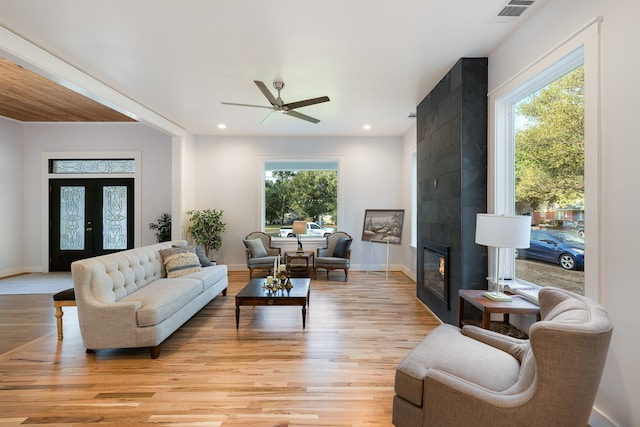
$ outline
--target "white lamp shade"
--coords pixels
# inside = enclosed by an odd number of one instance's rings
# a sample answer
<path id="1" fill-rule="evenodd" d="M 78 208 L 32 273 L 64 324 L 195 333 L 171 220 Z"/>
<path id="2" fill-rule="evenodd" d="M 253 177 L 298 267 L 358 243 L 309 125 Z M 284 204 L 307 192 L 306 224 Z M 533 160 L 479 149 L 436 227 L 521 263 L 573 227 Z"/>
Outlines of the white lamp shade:
<path id="1" fill-rule="evenodd" d="M 476 231 L 476 235 L 475 242 L 482 245 L 500 248 L 529 248 L 530 244 L 531 220 L 531 216 L 513 216 L 489 214 L 477 214 Z"/>

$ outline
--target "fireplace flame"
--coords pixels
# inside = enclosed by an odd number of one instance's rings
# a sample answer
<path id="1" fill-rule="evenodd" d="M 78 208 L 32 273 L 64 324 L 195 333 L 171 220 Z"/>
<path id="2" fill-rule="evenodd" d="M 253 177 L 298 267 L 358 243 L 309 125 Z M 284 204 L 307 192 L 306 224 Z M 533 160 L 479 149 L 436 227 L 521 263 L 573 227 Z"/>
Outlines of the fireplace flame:
<path id="1" fill-rule="evenodd" d="M 444 278 L 445 268 L 445 261 L 444 257 L 440 257 L 439 260 L 439 270 L 438 270 L 442 278 Z"/>

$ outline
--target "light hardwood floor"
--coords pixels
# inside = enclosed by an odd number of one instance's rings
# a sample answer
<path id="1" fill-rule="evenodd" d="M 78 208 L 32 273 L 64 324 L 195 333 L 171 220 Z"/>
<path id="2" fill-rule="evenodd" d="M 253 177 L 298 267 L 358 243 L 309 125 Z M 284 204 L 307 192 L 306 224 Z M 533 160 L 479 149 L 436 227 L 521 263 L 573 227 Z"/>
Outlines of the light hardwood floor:
<path id="1" fill-rule="evenodd" d="M 239 331 L 235 327 L 235 295 L 248 280 L 248 273 L 231 271 L 228 297 L 219 296 L 165 341 L 159 359 L 151 360 L 146 349 L 124 349 L 85 354 L 78 327 L 76 308 L 65 308 L 63 342 L 57 340 L 51 295 L 0 295 L 0 426 L 36 424 L 74 426 L 96 423 L 116 425 L 146 424 L 196 426 L 390 426 L 395 366 L 430 331 L 440 323 L 415 296 L 415 283 L 401 273 L 379 274 L 351 272 L 345 284 L 343 272 L 332 272 L 328 282 L 324 273 L 312 281 L 307 327 L 302 330 L 300 307 L 242 307 Z"/>

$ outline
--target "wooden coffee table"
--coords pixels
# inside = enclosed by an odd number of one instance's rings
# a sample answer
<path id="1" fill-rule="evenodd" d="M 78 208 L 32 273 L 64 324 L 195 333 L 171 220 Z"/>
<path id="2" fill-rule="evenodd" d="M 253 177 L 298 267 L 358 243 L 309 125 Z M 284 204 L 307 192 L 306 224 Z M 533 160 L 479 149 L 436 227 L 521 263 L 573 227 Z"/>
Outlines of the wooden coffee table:
<path id="1" fill-rule="evenodd" d="M 302 320 L 303 330 L 306 326 L 306 314 L 309 303 L 310 285 L 310 278 L 294 278 L 290 279 L 293 286 L 289 292 L 285 291 L 283 295 L 279 290 L 276 295 L 270 294 L 261 287 L 266 283 L 266 278 L 257 278 L 252 280 L 235 296 L 236 306 L 236 328 L 239 328 L 240 306 L 301 306 L 302 310 Z"/>

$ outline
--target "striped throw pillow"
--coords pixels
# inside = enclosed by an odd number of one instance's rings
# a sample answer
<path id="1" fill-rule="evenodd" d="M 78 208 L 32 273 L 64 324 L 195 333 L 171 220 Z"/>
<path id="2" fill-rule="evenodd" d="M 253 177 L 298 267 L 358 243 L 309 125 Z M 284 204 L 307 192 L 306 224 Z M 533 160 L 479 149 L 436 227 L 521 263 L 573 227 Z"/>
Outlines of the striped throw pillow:
<path id="1" fill-rule="evenodd" d="M 177 253 L 170 256 L 165 259 L 164 262 L 168 278 L 175 278 L 203 270 L 202 268 L 197 255 L 191 252 L 185 252 L 183 253 Z"/>

